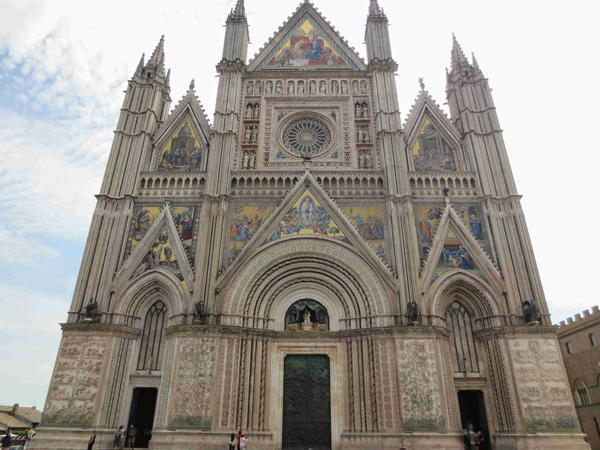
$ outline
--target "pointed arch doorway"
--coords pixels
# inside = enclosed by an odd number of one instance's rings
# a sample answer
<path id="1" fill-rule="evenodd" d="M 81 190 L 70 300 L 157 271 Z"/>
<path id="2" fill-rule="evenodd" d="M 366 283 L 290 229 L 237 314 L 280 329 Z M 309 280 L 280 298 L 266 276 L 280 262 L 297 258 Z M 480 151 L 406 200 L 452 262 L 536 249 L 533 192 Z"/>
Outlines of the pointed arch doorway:
<path id="1" fill-rule="evenodd" d="M 331 404 L 330 381 L 330 361 L 328 355 L 310 354 L 292 354 L 285 356 L 284 362 L 283 411 L 283 425 L 282 442 L 284 450 L 331 450 Z"/>

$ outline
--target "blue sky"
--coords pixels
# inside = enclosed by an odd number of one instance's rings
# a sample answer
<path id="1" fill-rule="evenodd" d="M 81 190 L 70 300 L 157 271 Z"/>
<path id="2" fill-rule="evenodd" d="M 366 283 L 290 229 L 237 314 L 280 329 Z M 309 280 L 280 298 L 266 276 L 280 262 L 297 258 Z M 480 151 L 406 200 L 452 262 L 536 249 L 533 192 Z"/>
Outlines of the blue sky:
<path id="1" fill-rule="evenodd" d="M 0 404 L 36 405 L 42 409 L 60 338 L 59 323 L 66 319 L 90 223 L 126 85 L 143 52 L 149 57 L 161 35 L 165 33 L 166 63 L 172 70 L 172 106 L 184 95 L 191 79 L 195 77 L 197 93 L 211 119 L 218 80 L 214 67 L 221 57 L 225 18 L 234 1 L 181 0 L 175 8 L 162 1 L 94 2 L 26 0 L 0 0 L 0 344 L 0 375 Z M 390 20 L 392 45 L 399 68 L 397 80 L 403 121 L 419 91 L 418 77 L 424 77 L 428 92 L 445 108 L 445 69 L 448 65 L 453 31 L 468 56 L 473 50 L 485 75 L 489 78 L 519 192 L 524 195 L 523 204 L 547 298 L 555 322 L 600 302 L 592 284 L 597 277 L 596 260 L 600 247 L 592 229 L 599 216 L 594 202 L 600 148 L 592 132 L 600 121 L 597 46 L 600 36 L 590 2 L 507 1 L 490 5 L 477 1 L 455 1 L 405 2 L 379 0 Z M 321 0 L 315 4 L 362 56 L 367 1 Z M 251 57 L 298 5 L 299 0 L 280 0 L 276 9 L 270 0 L 246 0 L 252 42 L 249 53 Z"/>

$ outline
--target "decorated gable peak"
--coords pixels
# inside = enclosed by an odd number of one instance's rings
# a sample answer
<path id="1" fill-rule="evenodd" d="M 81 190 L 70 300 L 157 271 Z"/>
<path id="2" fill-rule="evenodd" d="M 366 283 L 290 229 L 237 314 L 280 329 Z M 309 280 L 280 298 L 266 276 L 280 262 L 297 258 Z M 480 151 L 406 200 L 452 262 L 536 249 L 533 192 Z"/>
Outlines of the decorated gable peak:
<path id="1" fill-rule="evenodd" d="M 193 79 L 188 91 L 175 108 L 158 132 L 155 138 L 155 150 L 151 170 L 164 171 L 176 170 L 193 171 L 204 170 L 210 138 L 211 127 L 204 109 L 195 94 Z"/>
<path id="2" fill-rule="evenodd" d="M 249 64 L 248 70 L 253 71 L 321 70 L 336 71 L 347 71 L 366 70 L 367 68 L 363 60 L 322 16 L 310 2 L 304 2 L 288 20 L 263 47 Z"/>
<path id="3" fill-rule="evenodd" d="M 422 86 L 419 96 L 410 111 L 404 127 L 411 170 L 420 171 L 449 171 L 464 170 L 459 152 L 461 139 L 458 131 L 441 109 Z"/>

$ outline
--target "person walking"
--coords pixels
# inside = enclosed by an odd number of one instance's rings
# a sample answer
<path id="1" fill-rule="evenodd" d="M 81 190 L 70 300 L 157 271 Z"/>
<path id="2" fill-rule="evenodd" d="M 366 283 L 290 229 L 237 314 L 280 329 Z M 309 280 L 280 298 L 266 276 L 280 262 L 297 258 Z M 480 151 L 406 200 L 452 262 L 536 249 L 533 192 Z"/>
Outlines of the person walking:
<path id="1" fill-rule="evenodd" d="M 96 437 L 96 431 L 94 430 L 93 429 L 92 434 L 88 442 L 88 446 L 87 448 L 88 450 L 92 450 L 95 443 Z"/>
<path id="2" fill-rule="evenodd" d="M 5 436 L 2 438 L 1 443 L 1 449 L 4 450 L 10 450 L 12 429 L 8 428 Z"/>
<path id="3" fill-rule="evenodd" d="M 229 444 L 229 450 L 235 450 L 236 446 L 236 441 L 235 434 L 232 433 L 230 437 Z"/>
<path id="4" fill-rule="evenodd" d="M 124 450 L 125 443 L 126 437 L 126 430 L 124 425 L 121 425 L 120 428 L 120 433 L 119 444 L 118 446 L 119 450 Z"/>
<path id="5" fill-rule="evenodd" d="M 248 448 L 247 447 L 248 438 L 244 435 L 242 435 L 240 439 L 240 450 Z"/>
<path id="6" fill-rule="evenodd" d="M 129 444 L 129 449 L 133 449 L 135 448 L 135 444 L 136 436 L 138 431 L 137 430 L 133 424 L 131 424 L 127 434 L 128 434 Z"/>
<path id="7" fill-rule="evenodd" d="M 480 450 L 484 448 L 483 446 L 485 439 L 484 435 L 481 431 L 477 431 L 477 434 L 476 432 L 474 440 L 475 448 L 476 450 Z"/>

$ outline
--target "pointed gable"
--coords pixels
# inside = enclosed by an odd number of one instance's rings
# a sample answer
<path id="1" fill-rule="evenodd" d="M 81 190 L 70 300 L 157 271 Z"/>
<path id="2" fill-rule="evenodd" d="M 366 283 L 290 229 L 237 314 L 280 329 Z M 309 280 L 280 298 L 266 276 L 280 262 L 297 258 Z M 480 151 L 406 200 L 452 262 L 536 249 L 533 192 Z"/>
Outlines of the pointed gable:
<path id="1" fill-rule="evenodd" d="M 360 57 L 339 35 L 333 28 L 310 3 L 305 2 L 297 10 L 289 20 L 282 26 L 280 30 L 261 50 L 250 63 L 248 67 L 249 71 L 306 70 L 366 70 L 366 66 Z"/>
<path id="2" fill-rule="evenodd" d="M 267 241 L 274 241 L 278 239 L 284 239 L 296 235 L 315 235 L 348 241 L 346 237 L 332 218 L 326 207 L 323 206 L 311 191 L 307 188 L 296 202 L 280 220 L 269 237 Z"/>
<path id="3" fill-rule="evenodd" d="M 194 207 L 171 206 L 167 204 L 161 207 L 153 206 L 139 206 L 134 213 L 128 246 L 126 251 L 127 259 L 114 278 L 113 289 L 118 290 L 126 283 L 132 281 L 146 272 L 152 270 L 161 270 L 172 275 L 179 280 L 186 289 L 191 289 L 193 285 L 194 274 L 191 265 L 193 261 L 195 209 Z"/>
<path id="4" fill-rule="evenodd" d="M 331 239 L 354 248 L 356 252 L 369 261 L 390 284 L 395 286 L 396 282 L 391 275 L 391 269 L 383 260 L 382 255 L 365 240 L 351 221 L 337 205 L 317 183 L 311 174 L 307 172 L 297 183 L 283 200 L 281 204 L 269 214 L 264 211 L 264 217 L 269 216 L 264 220 L 260 219 L 261 227 L 252 236 L 239 252 L 236 252 L 229 265 L 222 273 L 219 285 L 223 285 L 235 272 L 263 247 L 277 245 L 282 240 L 306 237 L 318 239 Z M 251 229 L 252 218 L 247 217 L 248 229 Z M 232 224 L 232 231 L 230 235 L 230 250 L 234 233 Z"/>
<path id="5" fill-rule="evenodd" d="M 206 159 L 209 145 L 211 128 L 203 108 L 195 94 L 193 80 L 190 88 L 162 126 L 158 131 L 155 137 L 155 147 L 153 164 L 150 169 L 160 171 L 180 170 L 189 171 L 196 171 L 205 170 Z"/>
<path id="6" fill-rule="evenodd" d="M 407 145 L 408 157 L 411 170 L 432 172 L 464 170 L 464 160 L 460 152 L 460 134 L 441 109 L 433 100 L 426 90 L 422 90 L 409 114 L 404 127 Z"/>
<path id="7" fill-rule="evenodd" d="M 429 205 L 416 205 L 416 218 L 418 223 L 419 245 L 423 264 L 420 283 L 423 292 L 440 277 L 449 272 L 459 270 L 469 271 L 473 274 L 497 287 L 501 286 L 502 282 L 500 273 L 488 254 L 489 246 L 487 234 L 481 225 L 479 207 L 475 204 L 468 204 L 454 205 L 448 204 L 444 207 Z"/>

